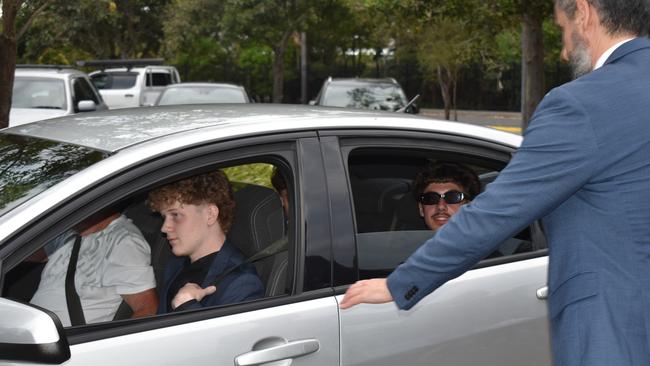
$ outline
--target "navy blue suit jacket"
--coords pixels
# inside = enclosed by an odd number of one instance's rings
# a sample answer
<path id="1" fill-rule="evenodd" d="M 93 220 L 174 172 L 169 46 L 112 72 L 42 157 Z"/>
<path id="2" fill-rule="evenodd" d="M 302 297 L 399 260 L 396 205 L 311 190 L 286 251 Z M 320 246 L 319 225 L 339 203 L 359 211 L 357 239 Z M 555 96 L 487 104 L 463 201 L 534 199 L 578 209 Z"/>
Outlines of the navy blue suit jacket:
<path id="1" fill-rule="evenodd" d="M 216 292 L 203 298 L 199 303 L 194 301 L 182 305 L 182 310 L 235 303 L 263 297 L 264 293 L 264 287 L 256 271 L 255 267 L 251 264 L 246 264 L 226 276 L 218 283 Z M 224 271 L 240 264 L 245 260 L 244 256 L 227 240 L 217 254 L 205 278 L 200 286 L 204 288 L 212 285 L 215 279 Z M 169 289 L 175 277 L 179 274 L 187 260 L 187 257 L 178 257 L 172 256 L 166 266 L 164 276 L 164 282 L 159 294 L 158 314 L 163 314 L 167 312 L 168 296 Z"/>
<path id="2" fill-rule="evenodd" d="M 535 220 L 541 218 L 549 241 L 548 306 L 555 365 L 650 365 L 649 339 L 650 321 L 650 39 L 637 38 L 617 48 L 603 67 L 549 92 L 538 107 L 525 134 L 523 142 L 511 161 L 494 182 L 470 204 L 465 206 L 428 241 L 388 277 L 388 287 L 399 308 L 407 309 L 447 281 L 462 274 L 499 245 Z"/>

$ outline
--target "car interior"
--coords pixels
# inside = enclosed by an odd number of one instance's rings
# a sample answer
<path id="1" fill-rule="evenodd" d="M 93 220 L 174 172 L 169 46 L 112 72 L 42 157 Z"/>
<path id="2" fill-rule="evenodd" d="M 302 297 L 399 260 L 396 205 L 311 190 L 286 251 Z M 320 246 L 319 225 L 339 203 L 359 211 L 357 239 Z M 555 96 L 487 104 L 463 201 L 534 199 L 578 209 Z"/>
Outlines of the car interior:
<path id="1" fill-rule="evenodd" d="M 283 295 L 290 291 L 291 284 L 287 277 L 289 262 L 284 213 L 278 193 L 273 189 L 259 184 L 234 182 L 233 185 L 236 204 L 235 221 L 228 236 L 246 258 L 259 258 L 253 262 L 265 288 L 267 297 Z M 160 231 L 162 224 L 162 217 L 148 208 L 146 204 L 146 192 L 130 198 L 113 206 L 133 221 L 140 230 L 151 248 L 151 262 L 158 287 L 162 286 L 164 270 L 168 259 L 173 255 L 165 235 Z M 3 297 L 27 303 L 36 292 L 45 263 L 25 260 L 6 274 L 2 293 Z M 113 320 L 128 319 L 132 313 L 130 308 L 123 300 Z"/>
<path id="2" fill-rule="evenodd" d="M 348 160 L 350 185 L 353 197 L 357 232 L 356 236 L 360 274 L 361 278 L 383 277 L 387 275 L 421 245 L 433 235 L 420 215 L 414 192 L 414 179 L 417 173 L 428 165 L 441 161 L 449 161 L 461 163 L 475 171 L 479 177 L 482 190 L 497 177 L 499 171 L 506 164 L 495 162 L 484 161 L 474 157 L 442 152 L 375 149 L 359 149 L 351 152 Z M 488 259 L 503 257 L 533 251 L 530 228 L 526 228 L 515 236 L 502 244 L 499 249 L 486 257 Z"/>

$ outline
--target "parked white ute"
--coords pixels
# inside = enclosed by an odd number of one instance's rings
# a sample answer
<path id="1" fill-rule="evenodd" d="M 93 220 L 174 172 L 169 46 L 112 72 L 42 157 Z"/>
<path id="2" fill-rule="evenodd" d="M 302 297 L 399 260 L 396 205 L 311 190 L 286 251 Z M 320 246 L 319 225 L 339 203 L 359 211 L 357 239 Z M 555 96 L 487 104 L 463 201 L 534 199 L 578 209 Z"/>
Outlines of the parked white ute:
<path id="1" fill-rule="evenodd" d="M 154 105 L 155 101 L 165 86 L 181 82 L 177 69 L 173 66 L 163 65 L 164 59 L 140 59 L 132 60 L 126 59 L 124 60 L 105 60 L 77 61 L 78 66 L 96 67 L 101 69 L 89 74 L 90 78 L 101 94 L 108 106 L 112 109 Z"/>

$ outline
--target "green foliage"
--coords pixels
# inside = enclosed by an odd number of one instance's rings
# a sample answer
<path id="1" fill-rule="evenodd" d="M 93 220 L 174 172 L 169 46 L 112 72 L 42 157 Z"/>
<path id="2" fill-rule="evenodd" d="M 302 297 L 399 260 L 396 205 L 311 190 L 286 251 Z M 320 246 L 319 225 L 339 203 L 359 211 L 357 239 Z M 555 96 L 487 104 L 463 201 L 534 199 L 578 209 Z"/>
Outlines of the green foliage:
<path id="1" fill-rule="evenodd" d="M 222 169 L 235 188 L 243 184 L 255 184 L 264 186 L 269 188 L 273 188 L 271 181 L 271 177 L 273 173 L 274 167 L 272 164 L 260 163 L 256 163 L 252 164 L 247 164 Z"/>

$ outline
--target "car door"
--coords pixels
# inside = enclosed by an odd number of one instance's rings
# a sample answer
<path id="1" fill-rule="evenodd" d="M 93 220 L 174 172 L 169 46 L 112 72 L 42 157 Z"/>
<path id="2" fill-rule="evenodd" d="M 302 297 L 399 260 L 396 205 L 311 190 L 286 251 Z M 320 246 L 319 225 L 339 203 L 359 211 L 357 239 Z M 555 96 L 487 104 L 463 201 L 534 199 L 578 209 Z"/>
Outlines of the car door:
<path id="1" fill-rule="evenodd" d="M 543 290 L 546 283 L 547 258 L 544 239 L 538 224 L 534 223 L 515 237 L 502 244 L 496 256 L 483 260 L 472 270 L 444 285 L 408 311 L 401 311 L 392 303 L 380 305 L 361 305 L 340 312 L 341 334 L 341 365 L 347 365 L 513 365 L 550 365 L 550 351 Z M 325 133 L 332 159 L 341 163 L 329 167 L 328 176 L 339 176 L 338 180 L 348 184 L 353 199 L 338 204 L 338 216 L 350 213 L 340 230 L 353 233 L 354 243 L 334 244 L 334 268 L 346 274 L 334 277 L 339 302 L 347 286 L 355 280 L 386 276 L 433 233 L 417 227 L 417 222 L 399 227 L 400 219 L 405 221 L 401 202 L 410 199 L 415 206 L 410 188 L 414 174 L 423 162 L 452 161 L 471 166 L 487 185 L 507 162 L 514 149 L 503 145 L 456 136 L 392 131 L 340 131 Z M 418 219 L 414 205 L 410 211 Z"/>
<path id="2" fill-rule="evenodd" d="M 0 352 L 0 364 L 36 365 L 61 362 L 65 357 L 65 348 L 71 352 L 65 365 L 141 365 L 146 364 L 169 365 L 253 365 L 267 363 L 277 365 L 336 365 L 339 361 L 339 339 L 338 306 L 331 287 L 331 259 L 328 211 L 326 188 L 322 185 L 324 174 L 319 143 L 314 133 L 298 133 L 279 136 L 252 137 L 175 152 L 107 178 L 90 191 L 74 193 L 62 207 L 53 208 L 48 215 L 0 245 L 0 270 L 4 283 L 0 309 L 5 310 L 4 314 L 27 314 L 40 325 L 30 328 L 30 323 L 0 317 L 0 350 L 14 350 L 10 352 Z M 126 202 L 142 203 L 149 190 L 166 183 L 214 169 L 226 170 L 233 186 L 254 185 L 270 190 L 267 173 L 249 170 L 252 165 L 280 169 L 288 182 L 290 207 L 285 234 L 289 242 L 282 268 L 274 265 L 271 272 L 278 269 L 284 272 L 284 284 L 278 291 L 256 300 L 210 308 L 131 319 L 118 319 L 108 322 L 68 327 L 62 330 L 55 315 L 28 305 L 29 294 L 18 300 L 12 293 L 13 285 L 29 283 L 15 272 L 24 259 L 50 239 L 99 209 Z M 155 240 L 157 227 L 140 227 L 148 241 Z M 61 336 L 59 352 L 52 344 L 58 329 Z M 97 164 L 114 164 L 120 159 L 118 154 Z M 148 221 L 132 216 L 133 223 Z M 28 339 L 27 333 L 35 335 L 35 339 Z M 46 344 L 38 347 L 38 338 Z"/>

